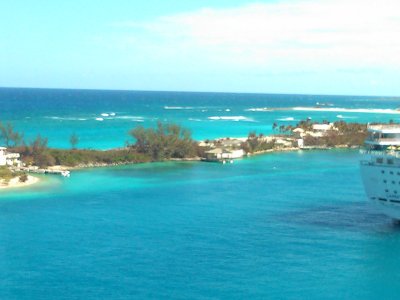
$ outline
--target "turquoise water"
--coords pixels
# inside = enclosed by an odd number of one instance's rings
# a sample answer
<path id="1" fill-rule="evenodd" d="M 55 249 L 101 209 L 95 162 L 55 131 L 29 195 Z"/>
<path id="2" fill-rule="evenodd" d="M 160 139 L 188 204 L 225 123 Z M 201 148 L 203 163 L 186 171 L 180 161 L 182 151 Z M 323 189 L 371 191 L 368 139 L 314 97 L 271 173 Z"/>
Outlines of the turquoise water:
<path id="1" fill-rule="evenodd" d="M 199 163 L 158 163 L 124 167 L 77 171 L 68 180 L 52 176 L 52 184 L 43 184 L 17 195 L 11 192 L 3 196 L 0 205 L 0 299 L 159 299 L 163 298 L 184 299 L 369 299 L 394 297 L 400 289 L 394 282 L 398 279 L 400 239 L 400 229 L 384 216 L 377 213 L 365 200 L 358 169 L 358 154 L 355 150 L 272 154 L 242 160 L 230 165 Z"/>
<path id="2" fill-rule="evenodd" d="M 356 97 L 334 96 L 296 95 L 206 93 L 154 92 L 73 90 L 19 89 L 0 89 L 0 121 L 12 122 L 17 129 L 24 132 L 27 140 L 32 140 L 39 134 L 48 138 L 50 146 L 68 148 L 70 136 L 75 133 L 81 138 L 78 147 L 104 149 L 124 146 L 126 141 L 132 142 L 128 132 L 137 125 L 154 126 L 158 120 L 165 122 L 175 122 L 192 130 L 195 139 L 215 138 L 228 136 L 235 137 L 247 136 L 249 132 L 254 130 L 266 134 L 271 133 L 273 123 L 292 125 L 309 117 L 317 121 L 328 120 L 332 121 L 341 120 L 359 122 L 400 121 L 400 114 L 341 112 L 289 111 L 285 110 L 271 111 L 253 111 L 258 108 L 277 108 L 302 106 L 313 107 L 318 103 L 330 104 L 334 107 L 349 109 L 399 109 L 400 98 L 386 97 Z"/>
<path id="3" fill-rule="evenodd" d="M 241 160 L 229 165 L 193 162 L 172 162 L 74 171 L 70 178 L 51 176 L 42 177 L 41 183 L 25 189 L 0 191 L 0 299 L 378 299 L 397 298 L 400 288 L 397 282 L 399 276 L 400 227 L 374 209 L 366 200 L 359 174 L 359 153 L 354 150 L 333 150 L 268 154 Z M 3 90 L 2 101 L 9 106 L 2 113 L 2 120 L 12 120 L 25 129 L 31 124 L 25 118 L 34 118 L 53 139 L 53 143 L 63 145 L 63 134 L 77 128 L 90 136 L 105 135 L 103 124 L 113 133 L 121 130 L 125 123 L 117 124 L 111 119 L 100 122 L 88 119 L 75 128 L 76 120 L 60 120 L 58 137 L 53 127 L 58 121 L 43 116 L 69 116 L 79 111 L 83 115 L 92 114 L 95 106 L 99 113 L 114 110 L 119 102 L 107 102 L 110 107 L 101 106 L 98 97 L 95 105 L 77 101 L 74 109 L 51 93 L 59 103 L 50 109 L 37 102 L 28 109 L 19 110 L 38 95 L 24 90 L 16 102 L 3 100 L 17 91 Z M 315 102 L 316 98 L 311 96 L 293 100 L 288 96 L 259 95 L 255 102 L 230 99 L 235 95 L 198 94 L 197 105 L 211 107 L 212 99 L 223 98 L 219 107 L 225 107 L 230 102 L 231 112 L 241 106 L 243 115 L 245 107 L 264 107 L 271 97 L 281 97 L 282 104 L 288 105 L 293 101 L 300 105 Z M 259 126 L 273 119 L 269 113 L 254 113 L 257 122 L 228 121 L 214 122 L 199 122 L 208 130 L 226 126 L 231 133 Z M 395 108 L 398 102 L 390 99 L 340 98 L 335 98 L 341 107 Z M 166 114 L 171 119 L 184 120 L 190 109 L 167 110 L 160 101 L 171 94 L 158 93 L 160 98 L 149 106 L 148 115 Z M 357 114 L 357 120 L 395 117 L 376 114 Z M 95 145 L 101 148 L 113 146 L 117 139 L 107 138 Z M 315 113 L 315 118 L 323 118 L 325 113 Z M 152 124 L 147 118 L 143 124 Z"/>

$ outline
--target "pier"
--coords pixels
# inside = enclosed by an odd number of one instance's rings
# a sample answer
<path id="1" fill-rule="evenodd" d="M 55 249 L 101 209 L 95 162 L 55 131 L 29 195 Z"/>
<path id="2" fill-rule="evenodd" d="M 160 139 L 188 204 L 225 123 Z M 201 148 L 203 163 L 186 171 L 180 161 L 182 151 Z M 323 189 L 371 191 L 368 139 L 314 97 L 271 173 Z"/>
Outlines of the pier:
<path id="1" fill-rule="evenodd" d="M 28 173 L 45 174 L 62 175 L 60 176 L 66 177 L 70 177 L 70 171 L 68 170 L 52 169 L 46 168 L 46 169 L 35 167 L 20 167 L 19 166 L 18 171 L 24 171 Z"/>

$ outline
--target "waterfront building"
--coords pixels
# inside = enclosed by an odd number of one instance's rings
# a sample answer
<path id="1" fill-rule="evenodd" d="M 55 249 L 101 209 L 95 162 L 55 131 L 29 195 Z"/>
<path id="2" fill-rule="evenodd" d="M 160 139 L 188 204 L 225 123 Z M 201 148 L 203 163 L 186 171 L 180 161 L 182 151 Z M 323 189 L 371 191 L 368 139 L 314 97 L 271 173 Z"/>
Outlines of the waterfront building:
<path id="1" fill-rule="evenodd" d="M 210 161 L 214 161 L 227 160 L 240 158 L 244 156 L 244 152 L 243 149 L 233 150 L 235 149 L 231 149 L 229 150 L 220 148 L 216 148 L 205 152 L 206 158 L 206 160 Z"/>
<path id="2" fill-rule="evenodd" d="M 0 166 L 15 166 L 19 167 L 21 166 L 20 155 L 19 153 L 11 153 L 7 152 L 7 148 L 5 147 L 0 147 Z"/>

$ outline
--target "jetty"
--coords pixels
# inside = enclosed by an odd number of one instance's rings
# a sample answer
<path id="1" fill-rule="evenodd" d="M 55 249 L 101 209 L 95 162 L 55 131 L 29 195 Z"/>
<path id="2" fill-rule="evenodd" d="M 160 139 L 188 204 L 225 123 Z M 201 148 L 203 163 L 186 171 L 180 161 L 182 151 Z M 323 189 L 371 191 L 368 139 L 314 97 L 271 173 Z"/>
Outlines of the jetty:
<path id="1" fill-rule="evenodd" d="M 71 174 L 69 170 L 56 169 L 52 168 L 40 168 L 36 166 L 31 166 L 29 167 L 20 167 L 19 166 L 18 171 L 23 171 L 29 173 L 43 174 L 47 174 L 60 175 L 64 177 L 70 177 Z"/>

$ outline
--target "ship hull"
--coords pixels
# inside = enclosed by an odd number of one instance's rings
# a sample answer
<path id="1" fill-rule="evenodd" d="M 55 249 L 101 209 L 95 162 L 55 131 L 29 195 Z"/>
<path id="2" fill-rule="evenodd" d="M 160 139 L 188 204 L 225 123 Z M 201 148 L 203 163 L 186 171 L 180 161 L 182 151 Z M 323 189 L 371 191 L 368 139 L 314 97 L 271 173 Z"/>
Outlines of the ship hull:
<path id="1" fill-rule="evenodd" d="M 365 190 L 369 200 L 371 202 L 383 213 L 396 220 L 400 220 L 400 166 L 392 166 L 371 164 L 365 161 L 361 162 L 361 174 Z"/>

